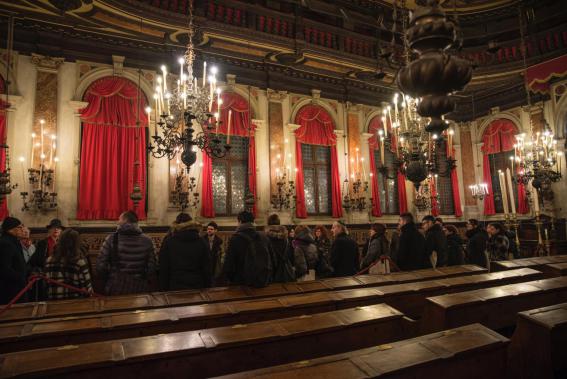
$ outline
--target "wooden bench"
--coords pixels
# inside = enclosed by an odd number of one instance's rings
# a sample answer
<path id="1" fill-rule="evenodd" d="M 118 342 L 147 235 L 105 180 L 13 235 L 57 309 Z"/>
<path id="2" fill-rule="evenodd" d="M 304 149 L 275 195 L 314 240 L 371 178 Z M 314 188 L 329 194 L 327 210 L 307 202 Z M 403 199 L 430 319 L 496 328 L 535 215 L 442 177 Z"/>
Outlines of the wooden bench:
<path id="1" fill-rule="evenodd" d="M 547 306 L 567 301 L 567 276 L 554 278 L 482 289 L 428 298 L 421 324 L 421 332 L 425 333 L 447 329 L 477 322 L 493 329 L 500 329 L 515 326 L 516 313 L 539 307 Z"/>
<path id="2" fill-rule="evenodd" d="M 444 267 L 436 270 L 430 269 L 395 273 L 384 275 L 364 275 L 353 277 L 334 278 L 305 282 L 272 284 L 264 288 L 252 288 L 243 286 L 221 287 L 199 290 L 176 291 L 112 297 L 96 298 L 17 304 L 0 316 L 0 322 L 7 322 L 18 320 L 35 319 L 97 313 L 111 312 L 164 307 L 182 305 L 190 305 L 288 295 L 353 288 L 361 288 L 388 285 L 450 277 L 486 273 L 486 269 L 473 265 L 461 265 L 463 266 Z"/>
<path id="3" fill-rule="evenodd" d="M 509 349 L 511 375 L 508 377 L 521 378 L 567 378 L 567 303 L 550 306 L 518 313 L 517 324 Z"/>
<path id="4" fill-rule="evenodd" d="M 563 263 L 567 262 L 567 255 L 553 255 L 549 256 L 526 258 L 503 261 L 491 261 L 491 271 L 499 271 L 522 268 L 532 268 L 547 273 L 547 265 L 552 264 L 559 263 Z"/>
<path id="5" fill-rule="evenodd" d="M 545 265 L 544 271 L 550 276 L 552 277 L 563 276 L 567 276 L 567 262 L 563 263 L 561 263 L 551 264 Z"/>
<path id="6" fill-rule="evenodd" d="M 239 323 L 248 323 L 286 317 L 330 311 L 380 303 L 385 303 L 405 313 L 408 317 L 417 318 L 421 317 L 427 297 L 442 294 L 532 280 L 542 278 L 542 273 L 531 269 L 520 269 L 502 272 L 380 287 L 337 291 L 330 291 L 261 299 L 190 306 L 165 308 L 52 319 L 33 320 L 0 324 L 0 352 L 6 352 L 69 344 L 76 344 L 122 338 L 127 338 L 223 326 Z"/>
<path id="7" fill-rule="evenodd" d="M 98 378 L 102 377 L 131 378 L 181 377 L 202 378 L 306 359 L 387 343 L 406 338 L 404 327 L 405 319 L 402 313 L 384 304 L 249 324 L 136 338 L 24 351 L 0 355 L 0 378 L 14 377 L 33 377 Z"/>
<path id="8" fill-rule="evenodd" d="M 285 379 L 290 378 L 324 378 L 329 379 L 360 378 L 445 378 L 476 379 L 480 378 L 501 379 L 506 375 L 506 348 L 509 342 L 506 338 L 478 324 L 458 328 L 394 343 L 306 361 L 229 375 L 222 378 L 228 379 L 245 378 Z"/>

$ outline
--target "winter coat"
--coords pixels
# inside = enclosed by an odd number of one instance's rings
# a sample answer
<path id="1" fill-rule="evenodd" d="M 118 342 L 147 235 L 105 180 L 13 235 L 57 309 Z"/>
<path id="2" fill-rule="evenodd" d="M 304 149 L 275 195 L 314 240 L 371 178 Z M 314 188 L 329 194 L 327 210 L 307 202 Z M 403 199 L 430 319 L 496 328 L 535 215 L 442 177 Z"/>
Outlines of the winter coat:
<path id="1" fill-rule="evenodd" d="M 26 265 L 22 252 L 22 248 L 19 240 L 14 236 L 7 234 L 3 234 L 0 238 L 0 304 L 6 304 L 12 300 L 26 285 L 27 272 Z M 23 295 L 18 302 L 27 302 L 27 294 Z"/>
<path id="2" fill-rule="evenodd" d="M 467 230 L 466 235 L 468 239 L 466 249 L 467 260 L 469 264 L 474 264 L 483 267 L 488 267 L 488 264 L 486 260 L 485 252 L 488 239 L 488 235 L 486 231 L 479 227 L 469 230 Z"/>
<path id="3" fill-rule="evenodd" d="M 160 290 L 164 291 L 190 289 L 206 288 L 211 286 L 212 280 L 212 272 L 211 257 L 208 244 L 200 237 L 201 224 L 191 221 L 186 223 L 176 224 L 173 228 L 173 234 L 162 244 L 159 255 L 159 278 Z"/>
<path id="4" fill-rule="evenodd" d="M 48 257 L 49 257 L 48 252 L 48 248 L 50 236 L 37 242 L 35 252 L 30 259 L 28 263 L 31 268 L 33 272 L 37 272 L 41 273 L 44 272 L 45 265 Z"/>
<path id="5" fill-rule="evenodd" d="M 387 239 L 385 235 L 379 236 L 376 234 L 369 239 L 367 251 L 361 264 L 361 269 L 363 270 L 371 266 L 375 262 L 382 256 L 389 256 L 389 244 Z"/>
<path id="6" fill-rule="evenodd" d="M 213 237 L 212 246 L 211 245 L 208 235 L 205 234 L 202 238 L 209 250 L 213 278 L 218 278 L 222 273 L 222 264 L 224 259 L 223 252 L 223 246 L 222 248 L 223 243 L 222 239 L 216 235 Z"/>
<path id="7" fill-rule="evenodd" d="M 274 259 L 273 264 L 273 268 L 274 272 L 273 277 L 273 282 L 278 283 L 293 281 L 295 278 L 293 263 L 293 258 L 294 250 L 292 244 L 289 242 L 287 229 L 285 226 L 277 225 L 270 225 L 265 228 L 265 233 L 270 243 Z"/>
<path id="8" fill-rule="evenodd" d="M 297 278 L 300 278 L 307 274 L 309 270 L 316 270 L 319 258 L 317 247 L 311 233 L 306 229 L 296 234 L 293 242 L 294 252 L 295 274 Z"/>
<path id="9" fill-rule="evenodd" d="M 316 271 L 318 278 L 326 278 L 332 276 L 333 272 L 333 268 L 331 264 L 330 250 L 331 248 L 331 241 L 326 238 L 323 237 L 314 239 L 316 244 L 319 256 L 319 262 Z"/>
<path id="10" fill-rule="evenodd" d="M 245 261 L 246 255 L 250 248 L 250 243 L 242 236 L 238 234 L 242 233 L 254 240 L 259 238 L 269 247 L 269 241 L 265 234 L 257 232 L 253 223 L 244 223 L 239 225 L 235 233 L 229 241 L 223 268 L 223 273 L 228 280 L 233 284 L 243 284 L 251 281 L 244 277 L 245 273 Z"/>
<path id="11" fill-rule="evenodd" d="M 355 241 L 345 233 L 337 235 L 331 246 L 331 264 L 333 268 L 335 277 L 351 276 L 357 274 L 359 266 L 358 253 L 358 247 Z"/>
<path id="12" fill-rule="evenodd" d="M 509 248 L 509 240 L 505 234 L 498 234 L 493 236 L 489 237 L 487 244 L 487 251 L 489 255 L 491 261 L 496 261 L 507 260 L 508 258 L 507 256 Z"/>
<path id="13" fill-rule="evenodd" d="M 437 262 L 436 267 L 442 267 L 447 265 L 447 242 L 446 237 L 442 229 L 441 225 L 437 224 L 433 224 L 425 233 L 425 251 L 426 255 L 425 258 L 424 267 L 432 267 L 430 259 L 431 256 L 434 251 L 437 253 Z"/>
<path id="14" fill-rule="evenodd" d="M 133 224 L 128 223 L 120 226 L 115 233 L 108 236 L 103 243 L 101 250 L 96 263 L 96 268 L 98 276 L 102 278 L 106 278 L 105 293 L 119 294 L 114 290 L 118 284 L 118 277 L 120 273 L 125 274 L 142 282 L 147 285 L 149 278 L 155 274 L 156 270 L 156 261 L 153 243 L 151 239 L 143 233 L 137 224 Z M 112 256 L 114 248 L 114 234 L 118 234 L 118 247 L 117 251 L 118 259 L 117 263 Z M 124 294 L 138 292 L 119 289 Z"/>
<path id="15" fill-rule="evenodd" d="M 399 240 L 399 244 L 397 258 L 397 264 L 400 270 L 406 271 L 426 268 L 425 264 L 425 260 L 429 258 L 425 250 L 425 239 L 419 231 L 414 223 L 409 223 L 402 226 Z"/>
<path id="16" fill-rule="evenodd" d="M 51 279 L 78 288 L 91 292 L 93 290 L 88 262 L 86 258 L 80 257 L 74 261 L 55 261 L 53 255 L 47 258 L 44 269 L 45 275 Z M 68 288 L 51 283 L 47 283 L 47 298 L 50 300 L 60 300 L 64 299 L 88 297 L 85 293 L 75 291 Z"/>
<path id="17" fill-rule="evenodd" d="M 461 265 L 465 264 L 465 258 L 463 248 L 463 241 L 458 234 L 450 234 L 446 236 L 448 248 L 447 253 L 447 265 L 450 266 Z"/>

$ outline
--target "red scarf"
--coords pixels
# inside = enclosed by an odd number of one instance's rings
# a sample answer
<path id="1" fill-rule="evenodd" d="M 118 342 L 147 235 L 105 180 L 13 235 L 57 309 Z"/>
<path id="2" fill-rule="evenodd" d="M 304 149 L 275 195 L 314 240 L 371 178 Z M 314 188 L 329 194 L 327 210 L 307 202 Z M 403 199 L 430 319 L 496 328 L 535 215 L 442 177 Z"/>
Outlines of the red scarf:
<path id="1" fill-rule="evenodd" d="M 54 248 L 56 244 L 56 242 L 54 238 L 50 237 L 48 237 L 47 242 L 47 256 L 50 257 L 53 253 Z"/>

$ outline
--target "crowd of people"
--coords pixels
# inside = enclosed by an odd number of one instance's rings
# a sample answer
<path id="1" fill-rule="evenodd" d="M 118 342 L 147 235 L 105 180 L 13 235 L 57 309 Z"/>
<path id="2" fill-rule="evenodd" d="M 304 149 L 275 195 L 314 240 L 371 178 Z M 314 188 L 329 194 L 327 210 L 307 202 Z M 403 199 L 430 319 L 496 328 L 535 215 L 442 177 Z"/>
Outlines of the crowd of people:
<path id="1" fill-rule="evenodd" d="M 422 218 L 421 231 L 410 212 L 400 215 L 398 227 L 388 239 L 385 224 L 375 223 L 370 225 L 368 240 L 361 249 L 350 235 L 347 226 L 341 221 L 333 222 L 330 232 L 323 224 L 312 229 L 305 225 L 288 228 L 280 223 L 278 215 L 271 215 L 264 230 L 258 232 L 253 214 L 247 211 L 240 212 L 237 217 L 238 225 L 225 250 L 215 222 L 209 222 L 205 228 L 185 213 L 179 214 L 161 243 L 159 254 L 155 253 L 153 241 L 139 228 L 137 215 L 129 210 L 120 215 L 116 231 L 105 238 L 95 266 L 96 276 L 102 283 L 100 291 L 107 295 L 142 293 L 158 288 L 163 291 L 202 288 L 232 284 L 262 287 L 274 282 L 281 283 L 347 276 L 369 272 L 373 266 L 386 259 L 403 271 L 469 263 L 487 267 L 492 260 L 502 260 L 518 256 L 514 235 L 499 223 L 490 223 L 485 230 L 479 221 L 472 219 L 466 223 L 466 239 L 462 238 L 454 225 L 444 225 L 442 219 L 429 216 Z M 47 237 L 33 244 L 30 238 L 30 231 L 17 218 L 7 217 L 2 223 L 2 235 L 0 239 L 0 304 L 6 304 L 24 289 L 30 275 L 41 275 L 49 280 L 39 281 L 21 296 L 20 302 L 65 299 L 91 295 L 94 287 L 86 250 L 77 231 L 63 226 L 60 220 L 54 218 L 47 227 Z"/>

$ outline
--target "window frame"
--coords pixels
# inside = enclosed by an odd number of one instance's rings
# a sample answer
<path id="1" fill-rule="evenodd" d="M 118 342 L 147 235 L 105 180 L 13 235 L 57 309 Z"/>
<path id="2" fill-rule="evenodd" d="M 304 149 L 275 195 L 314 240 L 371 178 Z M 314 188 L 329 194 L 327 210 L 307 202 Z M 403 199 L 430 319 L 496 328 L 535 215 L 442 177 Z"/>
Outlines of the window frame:
<path id="1" fill-rule="evenodd" d="M 513 150 L 509 150 L 505 151 L 501 151 L 498 153 L 494 153 L 488 154 L 491 178 L 492 192 L 496 196 L 493 196 L 494 208 L 495 214 L 504 214 L 503 200 L 501 197 L 502 192 L 500 187 L 500 183 L 498 175 L 499 170 L 505 172 L 506 168 L 510 168 L 510 161 L 509 156 L 513 154 Z M 514 194 L 515 205 L 518 209 L 518 185 L 514 179 L 512 183 Z M 496 167 L 495 160 L 498 160 L 498 164 L 502 164 L 502 167 Z"/>
<path id="2" fill-rule="evenodd" d="M 308 212 L 306 204 L 306 211 L 309 216 L 332 216 L 332 179 L 331 164 L 330 160 L 325 162 L 317 160 L 317 149 L 322 148 L 327 149 L 330 157 L 332 146 L 317 145 L 311 144 L 301 143 L 302 163 L 302 167 L 304 174 L 307 168 L 314 170 L 314 196 L 316 213 Z M 319 200 L 319 172 L 324 166 L 328 174 L 328 212 L 320 212 L 321 208 Z M 304 145 L 311 146 L 312 153 L 310 159 L 306 159 L 303 148 Z M 305 185 L 305 179 L 304 181 L 304 187 Z"/>
<path id="3" fill-rule="evenodd" d="M 390 180 L 394 181 L 394 190 L 395 208 L 393 212 L 389 212 L 380 204 L 381 213 L 384 215 L 399 215 L 399 196 L 397 176 L 397 169 L 394 154 L 391 150 L 386 148 L 384 152 L 385 156 L 385 162 L 388 162 L 390 156 L 392 158 L 391 162 L 391 166 L 387 165 L 382 166 L 380 162 L 381 156 L 380 149 L 374 149 L 373 152 L 375 161 L 376 171 L 375 173 L 379 191 L 380 201 L 383 199 L 388 199 L 390 195 L 388 188 L 388 181 Z M 383 174 L 379 168 L 384 167 L 389 171 L 394 170 L 395 174 L 394 178 L 390 178 L 387 174 Z M 382 197 L 382 190 L 386 194 Z"/>

